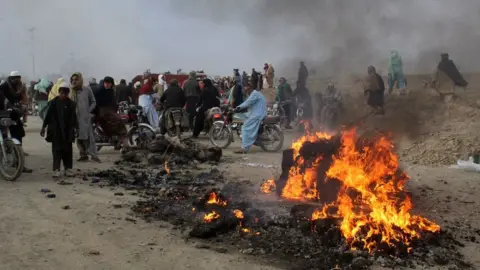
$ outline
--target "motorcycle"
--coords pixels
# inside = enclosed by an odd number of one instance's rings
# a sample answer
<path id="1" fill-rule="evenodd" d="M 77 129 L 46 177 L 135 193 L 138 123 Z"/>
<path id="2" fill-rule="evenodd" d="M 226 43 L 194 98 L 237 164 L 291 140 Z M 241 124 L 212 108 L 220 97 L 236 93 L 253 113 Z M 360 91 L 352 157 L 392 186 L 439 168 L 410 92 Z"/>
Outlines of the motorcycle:
<path id="1" fill-rule="evenodd" d="M 11 137 L 10 131 L 9 127 L 17 124 L 11 118 L 11 114 L 12 110 L 8 109 L 7 111 L 0 112 L 0 128 L 1 132 L 0 139 L 1 157 L 0 170 L 0 174 L 5 180 L 9 181 L 13 181 L 17 179 L 22 173 L 24 168 L 25 161 L 24 157 L 24 153 L 20 142 L 16 139 Z M 7 168 L 14 168 L 13 172 L 11 174 L 7 172 Z"/>
<path id="2" fill-rule="evenodd" d="M 296 109 L 295 117 L 294 121 L 296 122 L 300 122 L 303 118 L 304 115 L 305 101 L 298 99 L 297 98 Z"/>
<path id="3" fill-rule="evenodd" d="M 146 148 L 151 141 L 155 139 L 156 135 L 156 131 L 149 123 L 147 115 L 143 112 L 143 107 L 135 105 L 130 105 L 128 112 L 130 128 L 127 132 L 128 141 L 130 146 L 134 146 L 135 145 L 141 148 Z"/>
<path id="4" fill-rule="evenodd" d="M 210 130 L 209 135 L 209 139 L 212 145 L 224 149 L 228 147 L 234 140 L 234 132 L 241 138 L 241 127 L 246 119 L 239 113 L 235 113 L 231 110 L 225 111 L 225 116 L 223 121 L 216 121 Z M 284 135 L 279 125 L 281 118 L 278 116 L 266 116 L 260 125 L 256 142 L 254 144 L 260 147 L 264 152 L 277 152 L 282 149 L 284 140 Z M 218 143 L 218 139 L 226 137 L 227 141 L 223 144 Z"/>
<path id="5" fill-rule="evenodd" d="M 176 137 L 180 138 L 182 133 L 182 132 L 186 132 L 189 131 L 188 118 L 187 114 L 183 108 L 177 107 L 179 108 L 170 108 L 169 107 L 167 116 L 165 115 L 165 111 L 163 112 L 161 117 L 168 117 L 172 118 L 170 119 L 173 124 L 170 128 L 167 128 L 167 134 L 171 137 Z"/>
<path id="6" fill-rule="evenodd" d="M 127 101 L 123 101 L 119 103 L 118 107 L 117 112 L 120 116 L 122 120 L 125 124 L 129 123 L 130 120 L 129 115 L 129 111 L 130 107 L 128 102 Z"/>
<path id="7" fill-rule="evenodd" d="M 129 144 L 129 146 L 134 146 L 136 145 L 144 148 L 148 146 L 148 143 L 152 141 L 155 137 L 155 130 L 148 124 L 148 119 L 143 112 L 142 107 L 134 105 L 130 105 L 128 111 L 127 110 L 128 119 L 126 120 L 130 127 L 127 132 L 127 136 Z M 105 146 L 117 146 L 120 138 L 117 136 L 107 136 L 99 124 L 95 117 L 92 121 L 92 123 L 97 150 L 98 151 Z M 137 134 L 137 138 L 133 137 Z"/>
<path id="8" fill-rule="evenodd" d="M 218 107 L 214 107 L 212 108 L 207 110 L 205 113 L 206 116 L 204 122 L 204 130 L 203 130 L 205 134 L 208 134 L 215 121 L 222 121 L 223 119 L 223 113 L 222 109 Z"/>

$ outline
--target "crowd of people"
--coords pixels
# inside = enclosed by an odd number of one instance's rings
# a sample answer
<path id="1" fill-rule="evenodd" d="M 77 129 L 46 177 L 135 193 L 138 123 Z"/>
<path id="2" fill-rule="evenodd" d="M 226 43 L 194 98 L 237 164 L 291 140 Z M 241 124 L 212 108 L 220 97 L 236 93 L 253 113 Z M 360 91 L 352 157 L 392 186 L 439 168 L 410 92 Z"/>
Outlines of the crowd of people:
<path id="1" fill-rule="evenodd" d="M 71 75 L 68 81 L 60 77 L 54 84 L 45 79 L 27 84 L 23 83 L 21 74 L 14 70 L 0 85 L 0 110 L 12 109 L 11 119 L 18 124 L 10 126 L 11 136 L 21 143 L 25 134 L 24 125 L 27 121 L 28 112 L 36 107 L 43 122 L 41 134 L 52 146 L 54 177 L 60 177 L 60 163 L 63 161 L 65 175 L 72 176 L 73 156 L 72 144 L 76 142 L 80 155 L 78 162 L 91 161 L 100 162 L 98 155 L 91 118 L 96 118 L 107 136 L 117 136 L 119 139 L 115 149 L 127 149 L 129 145 L 125 126 L 117 111 L 119 103 L 124 102 L 141 106 L 148 119 L 149 124 L 161 134 L 165 134 L 169 126 L 169 111 L 173 108 L 184 108 L 188 116 L 188 122 L 193 138 L 197 138 L 203 129 L 205 114 L 209 109 L 219 106 L 221 96 L 228 96 L 228 104 L 238 112 L 250 111 L 242 129 L 242 147 L 235 153 L 247 153 L 257 139 L 260 124 L 267 114 L 267 101 L 262 92 L 264 87 L 275 88 L 275 71 L 272 65 L 266 63 L 262 73 L 252 69 L 250 74 L 234 69 L 232 76 L 213 79 L 199 78 L 193 70 L 181 85 L 177 79 L 167 80 L 164 74 L 156 76 L 147 73 L 138 81 L 128 83 L 124 78 L 117 84 L 109 75 L 99 82 L 92 78 L 86 86 L 82 74 L 78 72 Z M 301 103 L 303 107 L 302 121 L 311 121 L 313 114 L 312 98 L 307 86 L 308 70 L 304 62 L 300 62 L 295 90 L 283 76 L 278 81 L 275 99 L 282 104 L 287 120 L 286 128 L 291 128 L 290 124 L 297 106 Z M 385 85 L 382 78 L 373 66 L 369 66 L 367 71 L 368 75 L 364 81 L 365 94 L 368 98 L 367 104 L 372 108 L 375 114 L 383 114 Z M 432 83 L 435 87 L 442 83 L 442 76 L 450 78 L 454 85 L 464 87 L 468 84 L 463 78 L 448 54 L 442 54 Z M 407 83 L 404 77 L 402 59 L 398 51 L 392 51 L 389 56 L 388 77 L 389 93 L 396 85 L 404 95 Z M 321 99 L 320 103 L 338 107 L 342 107 L 342 96 L 331 81 L 323 93 L 318 93 L 314 96 Z M 164 117 L 160 118 L 155 105 L 158 101 L 164 108 Z M 22 169 L 27 173 L 33 171 L 26 166 Z"/>

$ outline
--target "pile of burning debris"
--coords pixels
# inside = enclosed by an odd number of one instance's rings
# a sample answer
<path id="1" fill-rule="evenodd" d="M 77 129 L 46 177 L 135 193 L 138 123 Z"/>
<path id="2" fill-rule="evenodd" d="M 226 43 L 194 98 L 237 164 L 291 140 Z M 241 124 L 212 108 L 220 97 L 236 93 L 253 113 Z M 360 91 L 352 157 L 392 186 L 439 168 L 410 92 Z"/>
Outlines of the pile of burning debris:
<path id="1" fill-rule="evenodd" d="M 140 201 L 133 208 L 134 212 L 148 220 L 162 220 L 167 221 L 184 230 L 189 229 L 188 238 L 198 238 L 227 246 L 232 244 L 243 253 L 257 255 L 272 255 L 276 258 L 295 263 L 298 269 L 365 269 L 374 264 L 390 267 L 402 266 L 409 267 L 441 265 L 445 267 L 471 269 L 457 250 L 461 244 L 434 222 L 411 213 L 413 206 L 409 194 L 404 189 L 409 177 L 399 169 L 397 156 L 393 153 L 393 143 L 385 137 L 363 140 L 358 138 L 355 131 L 351 130 L 335 136 L 319 133 L 308 135 L 293 143 L 292 148 L 283 152 L 282 173 L 277 180 L 268 180 L 260 186 L 262 192 L 270 195 L 253 194 L 249 186 L 241 183 L 228 183 L 220 189 L 189 190 L 184 196 L 174 198 L 157 194 L 144 201 Z M 271 199 L 276 194 L 281 200 Z"/>
<path id="2" fill-rule="evenodd" d="M 367 269 L 372 265 L 381 265 L 387 267 L 423 267 L 440 266 L 451 269 L 471 268 L 458 250 L 459 243 L 446 231 L 432 221 L 411 212 L 413 206 L 409 194 L 404 189 L 409 177 L 399 169 L 397 156 L 393 153 L 393 145 L 386 136 L 362 141 L 353 130 L 337 135 L 318 133 L 308 135 L 293 143 L 292 148 L 284 151 L 282 159 L 282 172 L 279 178 L 265 181 L 257 192 L 252 192 L 252 185 L 248 182 L 227 182 L 223 174 L 215 168 L 197 175 L 191 170 L 192 163 L 219 162 L 222 150 L 202 146 L 190 140 L 170 143 L 166 140 L 157 140 L 146 150 L 134 150 L 124 155 L 118 169 L 91 173 L 88 177 L 108 180 L 107 185 L 116 185 L 142 192 L 144 198 L 131 208 L 135 213 L 148 221 L 160 220 L 169 222 L 185 234 L 188 239 L 194 238 L 227 248 L 231 246 L 246 254 L 261 256 L 279 263 L 289 262 L 289 269 Z"/>

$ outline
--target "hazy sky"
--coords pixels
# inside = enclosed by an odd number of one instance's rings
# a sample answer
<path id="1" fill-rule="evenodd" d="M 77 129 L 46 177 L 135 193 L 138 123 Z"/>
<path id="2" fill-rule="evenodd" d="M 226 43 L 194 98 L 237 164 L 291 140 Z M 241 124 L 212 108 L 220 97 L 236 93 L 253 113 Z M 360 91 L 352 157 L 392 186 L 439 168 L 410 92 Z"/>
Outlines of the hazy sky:
<path id="1" fill-rule="evenodd" d="M 261 68 L 266 61 L 278 65 L 294 58 L 296 69 L 298 59 L 306 60 L 312 66 L 324 67 L 327 72 L 341 72 L 364 71 L 369 64 L 384 65 L 388 50 L 395 48 L 399 50 L 404 58 L 407 71 L 429 70 L 435 66 L 441 51 L 448 51 L 461 70 L 469 69 L 480 70 L 480 56 L 477 51 L 480 44 L 480 1 L 470 0 L 454 1 L 442 0 L 283 0 L 150 0 L 1 0 L 0 17 L 0 73 L 7 73 L 13 70 L 19 70 L 28 76 L 32 76 L 32 49 L 29 28 L 36 27 L 34 39 L 37 77 L 50 73 L 70 74 L 74 69 L 98 78 L 108 75 L 118 78 L 123 77 L 128 79 L 150 67 L 151 71 L 203 69 L 211 74 L 229 74 L 234 67 L 250 71 L 251 67 Z"/>

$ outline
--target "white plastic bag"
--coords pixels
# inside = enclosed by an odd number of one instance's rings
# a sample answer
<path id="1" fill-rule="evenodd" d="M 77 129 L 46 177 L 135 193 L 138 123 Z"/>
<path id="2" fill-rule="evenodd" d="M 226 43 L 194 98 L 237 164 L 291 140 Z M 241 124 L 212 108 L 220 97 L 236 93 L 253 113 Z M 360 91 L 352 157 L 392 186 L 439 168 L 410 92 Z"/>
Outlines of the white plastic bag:
<path id="1" fill-rule="evenodd" d="M 469 157 L 469 159 L 468 161 L 462 160 L 457 160 L 457 164 L 456 165 L 452 165 L 451 168 L 461 169 L 466 171 L 475 172 L 480 172 L 480 164 L 477 164 L 473 162 L 473 157 Z"/>

